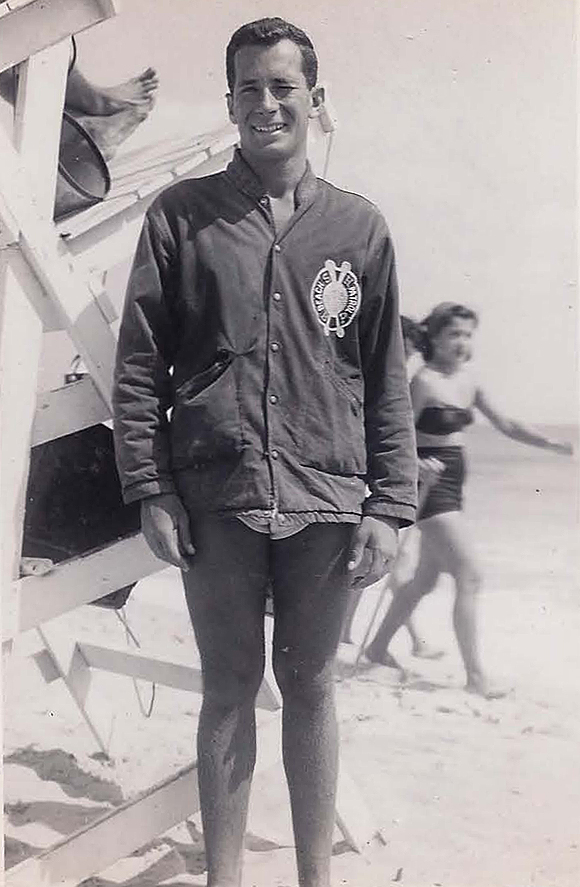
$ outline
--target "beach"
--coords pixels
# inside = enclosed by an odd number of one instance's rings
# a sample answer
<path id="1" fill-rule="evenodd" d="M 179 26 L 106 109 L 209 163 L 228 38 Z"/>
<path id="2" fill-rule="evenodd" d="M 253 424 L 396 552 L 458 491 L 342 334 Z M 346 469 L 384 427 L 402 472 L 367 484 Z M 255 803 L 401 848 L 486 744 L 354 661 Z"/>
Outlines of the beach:
<path id="1" fill-rule="evenodd" d="M 575 887 L 580 881 L 580 777 L 577 766 L 580 735 L 580 630 L 578 461 L 516 444 L 478 423 L 469 433 L 469 468 L 465 512 L 484 574 L 481 608 L 483 656 L 492 677 L 509 690 L 503 699 L 485 700 L 463 691 L 464 676 L 451 625 L 452 591 L 448 577 L 420 606 L 417 619 L 427 641 L 446 650 L 441 661 L 413 659 L 403 631 L 393 641 L 393 651 L 407 672 L 403 681 L 391 670 L 364 662 L 353 675 L 356 646 L 341 644 L 337 665 L 337 700 L 341 734 L 341 762 L 358 788 L 380 835 L 362 856 L 347 849 L 337 830 L 333 883 L 350 887 L 382 887 L 394 883 L 410 887 Z M 61 680 L 45 683 L 36 664 L 40 645 L 37 631 L 18 636 L 4 670 L 6 866 L 18 864 L 192 762 L 199 694 L 156 686 L 122 677 L 99 672 L 94 681 L 94 696 L 114 711 L 108 757 L 104 757 Z M 135 641 L 158 657 L 199 664 L 176 570 L 168 569 L 138 584 L 123 611 L 134 638 L 115 612 L 87 605 L 52 621 L 60 635 L 93 644 L 135 647 Z M 293 887 L 296 883 L 287 795 L 280 764 L 255 777 L 249 822 L 244 887 Z M 205 884 L 200 819 L 196 816 L 83 882 L 83 887 L 182 887 Z M 376 586 L 366 590 L 354 624 L 355 640 L 361 640 L 381 589 Z M 575 428 L 550 429 L 554 437 L 578 441 Z"/>

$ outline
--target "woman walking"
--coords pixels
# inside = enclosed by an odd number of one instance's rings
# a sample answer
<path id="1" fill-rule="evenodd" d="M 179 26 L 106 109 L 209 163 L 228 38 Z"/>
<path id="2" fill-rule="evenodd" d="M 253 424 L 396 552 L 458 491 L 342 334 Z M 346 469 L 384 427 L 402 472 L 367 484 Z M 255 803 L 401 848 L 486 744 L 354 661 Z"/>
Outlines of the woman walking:
<path id="1" fill-rule="evenodd" d="M 453 624 L 467 678 L 466 689 L 488 698 L 504 694 L 488 681 L 481 662 L 478 641 L 477 594 L 481 585 L 481 572 L 464 523 L 462 509 L 465 472 L 464 431 L 474 418 L 474 409 L 478 409 L 498 431 L 515 440 L 562 454 L 572 454 L 572 445 L 550 440 L 531 428 L 498 412 L 467 368 L 478 319 L 474 311 L 460 304 L 445 302 L 436 306 L 423 323 L 424 335 L 421 347 L 426 364 L 412 378 L 411 391 L 420 460 L 436 459 L 444 465 L 444 469 L 430 488 L 419 515 L 421 533 L 418 565 L 411 580 L 399 588 L 374 638 L 364 653 L 373 662 L 397 667 L 397 663 L 387 649 L 396 632 L 410 617 L 422 597 L 433 589 L 441 573 L 450 573 L 455 585 Z"/>

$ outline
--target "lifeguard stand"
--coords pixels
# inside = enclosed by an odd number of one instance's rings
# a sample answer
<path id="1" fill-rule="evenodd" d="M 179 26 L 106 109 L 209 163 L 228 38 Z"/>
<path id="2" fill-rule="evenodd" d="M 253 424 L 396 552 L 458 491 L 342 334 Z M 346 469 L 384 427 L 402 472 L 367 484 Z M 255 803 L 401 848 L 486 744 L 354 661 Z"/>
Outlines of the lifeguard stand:
<path id="1" fill-rule="evenodd" d="M 47 680 L 63 679 L 100 749 L 107 752 L 108 716 L 102 705 L 92 706 L 92 670 L 101 669 L 195 692 L 202 688 L 198 670 L 151 656 L 63 640 L 48 625 L 51 619 L 163 569 L 139 533 L 58 565 L 44 574 L 21 577 L 19 572 L 30 448 L 111 419 L 110 401 L 115 344 L 112 326 L 117 313 L 104 285 L 105 272 L 131 257 L 147 204 L 161 188 L 194 172 L 205 174 L 223 167 L 237 138 L 230 127 L 201 136 L 169 141 L 123 157 L 111 164 L 112 188 L 105 202 L 54 224 L 53 216 L 70 36 L 117 14 L 115 0 L 11 0 L 0 4 L 0 70 L 20 66 L 12 135 L 0 130 L 0 444 L 0 493 L 2 505 L 0 560 L 2 636 L 7 653 L 15 636 L 35 628 L 42 640 L 41 663 Z M 6 887 L 76 887 L 78 882 L 104 869 L 196 812 L 199 806 L 195 763 L 38 855 L 5 872 Z M 37 376 L 45 332 L 63 330 L 86 367 L 87 375 L 72 384 L 38 394 Z M 377 833 L 354 785 L 342 771 L 336 822 L 350 846 L 361 853 Z M 275 762 L 279 755 L 279 700 L 274 683 L 267 675 L 257 703 L 273 713 L 259 734 L 262 767 Z"/>

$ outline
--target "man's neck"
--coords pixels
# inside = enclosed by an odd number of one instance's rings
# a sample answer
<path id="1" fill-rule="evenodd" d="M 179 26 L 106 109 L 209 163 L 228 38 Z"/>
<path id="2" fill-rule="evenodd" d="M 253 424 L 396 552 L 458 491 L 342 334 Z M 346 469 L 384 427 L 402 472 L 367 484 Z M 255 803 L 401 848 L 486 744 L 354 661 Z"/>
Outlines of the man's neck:
<path id="1" fill-rule="evenodd" d="M 242 149 L 242 156 L 262 183 L 267 194 L 274 198 L 282 198 L 294 193 L 306 170 L 306 155 L 300 155 L 288 159 L 269 162 L 257 161 L 253 158 L 249 159 L 245 157 Z"/>

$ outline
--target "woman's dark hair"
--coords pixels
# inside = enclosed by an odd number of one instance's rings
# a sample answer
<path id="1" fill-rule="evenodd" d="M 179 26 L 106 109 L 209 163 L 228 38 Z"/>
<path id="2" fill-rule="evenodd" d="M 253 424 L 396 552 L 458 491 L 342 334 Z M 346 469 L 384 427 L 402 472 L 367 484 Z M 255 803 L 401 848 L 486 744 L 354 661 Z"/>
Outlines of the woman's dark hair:
<path id="1" fill-rule="evenodd" d="M 421 327 L 417 322 L 405 315 L 401 315 L 401 323 L 403 339 L 411 344 L 416 350 L 421 350 L 421 347 L 423 339 L 423 333 Z"/>
<path id="2" fill-rule="evenodd" d="M 245 24 L 235 31 L 230 40 L 226 50 L 226 73 L 229 92 L 233 93 L 235 82 L 235 54 L 241 47 L 255 45 L 268 47 L 274 45 L 282 40 L 287 39 L 295 43 L 301 51 L 303 72 L 309 89 L 314 87 L 317 81 L 318 67 L 317 57 L 312 42 L 305 32 L 288 22 L 278 17 L 259 19 Z"/>
<path id="3" fill-rule="evenodd" d="M 422 334 L 420 344 L 417 346 L 426 361 L 430 360 L 433 356 L 432 340 L 438 333 L 452 322 L 455 318 L 472 321 L 476 327 L 478 323 L 478 317 L 475 311 L 462 304 L 450 302 L 442 302 L 435 307 L 419 326 Z"/>

